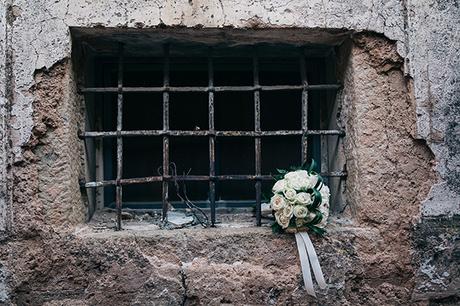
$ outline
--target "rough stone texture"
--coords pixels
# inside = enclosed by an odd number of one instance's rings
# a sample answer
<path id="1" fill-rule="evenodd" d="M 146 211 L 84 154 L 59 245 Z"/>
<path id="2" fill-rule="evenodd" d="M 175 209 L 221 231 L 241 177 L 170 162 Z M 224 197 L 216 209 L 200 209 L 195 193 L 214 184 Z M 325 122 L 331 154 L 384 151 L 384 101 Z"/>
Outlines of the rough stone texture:
<path id="1" fill-rule="evenodd" d="M 411 262 L 411 249 L 410 228 L 419 217 L 419 205 L 426 195 L 435 178 L 431 164 L 433 156 L 427 146 L 413 137 L 415 126 L 415 106 L 409 95 L 409 81 L 403 75 L 401 58 L 397 54 L 395 46 L 385 38 L 365 35 L 355 35 L 354 46 L 350 52 L 348 65 L 344 72 L 344 79 L 342 123 L 347 131 L 345 142 L 345 152 L 349 174 L 347 181 L 347 200 L 352 212 L 354 222 L 373 228 L 379 232 L 386 247 L 378 252 L 374 247 L 362 249 L 361 253 L 364 269 L 368 271 L 362 275 L 363 286 L 358 287 L 361 295 L 375 296 L 377 291 L 388 291 L 406 298 L 412 288 L 414 268 Z M 371 279 L 379 280 L 372 286 L 365 286 Z"/>
<path id="2" fill-rule="evenodd" d="M 460 302 L 459 290 L 460 286 L 460 233 L 459 220 L 458 216 L 452 219 L 426 219 L 415 228 L 414 235 L 414 246 L 417 251 L 417 254 L 414 259 L 415 263 L 420 266 L 416 276 L 416 284 L 413 296 L 413 301 L 425 300 L 428 296 L 434 305 L 444 304 L 451 305 L 458 305 Z"/>
<path id="3" fill-rule="evenodd" d="M 34 111 L 33 116 L 34 127 L 31 138 L 23 147 L 23 158 L 22 162 L 16 162 L 13 181 L 14 189 L 13 193 L 14 209 L 13 230 L 15 235 L 24 236 L 34 236 L 52 229 L 46 227 L 60 227 L 65 228 L 85 221 L 85 208 L 82 204 L 81 193 L 77 187 L 82 163 L 82 143 L 78 139 L 76 135 L 81 122 L 81 106 L 76 94 L 72 92 L 74 88 L 70 64 L 70 60 L 65 59 L 48 70 L 37 72 L 35 76 L 35 83 L 30 90 L 31 95 L 35 98 L 33 106 Z"/>
<path id="4" fill-rule="evenodd" d="M 356 46 L 351 52 L 349 67 L 345 72 L 345 82 L 343 96 L 343 121 L 349 136 L 345 139 L 345 150 L 350 173 L 350 177 L 347 181 L 349 200 L 358 222 L 392 226 L 413 222 L 418 219 L 420 202 L 426 197 L 427 191 L 436 179 L 432 169 L 433 155 L 424 142 L 414 139 L 415 123 L 414 113 L 415 108 L 409 94 L 410 80 L 405 78 L 401 69 L 402 62 L 392 44 L 383 38 L 357 35 L 355 39 Z"/>
<path id="5" fill-rule="evenodd" d="M 289 304 L 304 305 L 314 301 L 301 289 L 302 283 L 293 236 L 272 234 L 268 228 L 216 229 L 208 230 L 134 231 L 95 233 L 83 227 L 76 234 L 48 236 L 44 239 L 11 242 L 9 257 L 12 264 L 16 269 L 12 281 L 15 290 L 11 293 L 14 303 L 20 305 L 37 304 L 50 305 L 98 305 L 156 305 L 160 304 L 177 305 L 218 305 L 224 303 L 245 304 Z M 360 245 L 371 245 L 377 248 L 382 245 L 380 236 L 373 230 L 343 227 L 331 230 L 333 234 L 329 239 L 315 240 L 329 285 L 328 289 L 319 293 L 325 303 L 341 305 L 357 300 L 355 277 L 363 272 L 359 263 L 358 250 Z M 402 297 L 390 297 L 395 302 L 401 301 Z M 351 300 L 345 298 L 345 293 L 350 293 Z"/>
<path id="6" fill-rule="evenodd" d="M 414 81 L 414 96 L 417 103 L 417 117 L 418 137 L 427 140 L 436 157 L 437 163 L 437 170 L 441 179 L 432 189 L 422 208 L 423 215 L 427 216 L 460 214 L 460 60 L 460 4 L 456 1 L 413 1 L 408 8 L 408 42 L 407 47 L 409 51 L 408 58 L 410 65 L 409 72 Z"/>
<path id="7" fill-rule="evenodd" d="M 7 5 L 1 5 L 0 8 L 0 143 L 1 141 L 0 150 L 0 230 L 2 238 L 7 229 L 9 206 L 10 199 L 9 192 L 9 185 L 7 181 L 9 176 L 8 171 L 9 159 L 8 161 L 9 151 L 9 139 L 8 134 L 9 132 L 8 125 L 10 106 L 9 100 L 11 99 L 12 85 L 7 76 L 7 73 L 11 73 L 11 53 L 7 43 L 11 38 L 8 30 L 7 23 L 11 22 L 10 13 L 7 9 Z"/>
<path id="8" fill-rule="evenodd" d="M 334 220 L 328 239 L 315 241 L 330 285 L 320 296 L 324 303 L 334 305 L 426 303 L 441 304 L 455 303 L 459 299 L 458 252 L 458 219 L 438 220 L 425 217 L 460 214 L 459 168 L 460 164 L 459 49 L 460 6 L 454 1 L 263 1 L 106 1 L 43 1 L 8 0 L 0 4 L 0 227 L 3 232 L 0 262 L 0 301 L 19 305 L 162 304 L 214 304 L 225 303 L 300 304 L 315 303 L 300 290 L 301 279 L 292 236 L 273 236 L 266 228 L 140 232 L 136 231 L 97 233 L 74 227 L 84 221 L 85 207 L 77 184 L 82 170 L 82 147 L 76 136 L 81 120 L 81 101 L 75 91 L 76 83 L 71 61 L 70 27 L 160 28 L 165 27 L 305 28 L 342 29 L 355 33 L 349 47 L 343 46 L 344 78 L 342 125 L 347 129 L 346 147 L 348 172 L 347 195 L 351 227 Z M 430 170 L 435 159 L 436 173 Z M 375 34 L 355 34 L 362 31 Z"/>

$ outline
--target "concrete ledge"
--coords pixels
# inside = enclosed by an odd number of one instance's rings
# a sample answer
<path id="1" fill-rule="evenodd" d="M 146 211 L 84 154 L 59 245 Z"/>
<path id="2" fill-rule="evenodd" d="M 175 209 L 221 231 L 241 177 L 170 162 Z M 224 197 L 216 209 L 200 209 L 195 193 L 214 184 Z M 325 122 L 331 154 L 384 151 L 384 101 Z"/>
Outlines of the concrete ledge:
<path id="1" fill-rule="evenodd" d="M 135 230 L 95 232 L 86 225 L 74 234 L 35 242 L 38 248 L 30 248 L 30 241 L 16 242 L 12 258 L 16 267 L 22 268 L 14 274 L 18 281 L 13 299 L 19 304 L 36 303 L 78 305 L 110 304 L 115 305 L 200 304 L 303 304 L 315 301 L 302 290 L 302 282 L 294 236 L 274 234 L 266 227 L 164 230 Z M 355 241 L 366 239 L 365 244 L 378 244 L 380 239 L 376 230 L 361 228 L 335 228 L 331 226 L 329 235 L 323 239 L 313 238 L 329 285 L 327 289 L 319 292 L 319 298 L 327 304 L 341 304 L 346 301 L 347 282 L 361 272 L 358 255 L 360 244 Z"/>

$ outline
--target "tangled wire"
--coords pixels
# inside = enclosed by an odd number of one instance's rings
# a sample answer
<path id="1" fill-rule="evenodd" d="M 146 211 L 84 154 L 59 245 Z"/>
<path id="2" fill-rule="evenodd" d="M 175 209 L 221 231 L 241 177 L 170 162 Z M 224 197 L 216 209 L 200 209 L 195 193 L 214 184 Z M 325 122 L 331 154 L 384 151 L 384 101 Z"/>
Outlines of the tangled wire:
<path id="1" fill-rule="evenodd" d="M 192 202 L 188 197 L 187 192 L 185 181 L 182 182 L 182 189 L 177 178 L 177 165 L 172 161 L 169 165 L 169 170 L 172 175 L 173 179 L 173 183 L 175 190 L 176 194 L 181 201 L 189 208 L 194 217 L 202 227 L 206 228 L 210 225 L 208 217 L 204 211 L 199 207 Z M 157 170 L 158 174 L 162 176 L 162 171 L 163 167 L 161 166 Z M 189 169 L 187 173 L 183 173 L 184 176 L 189 175 L 191 169 Z M 197 216 L 201 214 L 201 217 Z M 167 203 L 172 206 L 169 202 Z"/>

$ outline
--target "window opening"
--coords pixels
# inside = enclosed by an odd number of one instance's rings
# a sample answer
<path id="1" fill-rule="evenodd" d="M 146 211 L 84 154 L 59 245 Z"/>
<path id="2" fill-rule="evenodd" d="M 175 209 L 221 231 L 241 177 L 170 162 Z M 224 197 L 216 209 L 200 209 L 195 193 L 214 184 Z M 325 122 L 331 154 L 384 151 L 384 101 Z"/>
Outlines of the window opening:
<path id="1" fill-rule="evenodd" d="M 175 207 L 180 199 L 169 191 L 174 181 L 187 182 L 188 196 L 200 207 L 209 208 L 211 225 L 216 224 L 216 208 L 222 206 L 255 206 L 256 225 L 261 226 L 261 205 L 264 192 L 268 194 L 277 168 L 285 168 L 306 162 L 308 158 L 313 158 L 321 164 L 321 173 L 327 178 L 344 178 L 346 171 L 330 171 L 326 137 L 344 137 L 344 131 L 337 129 L 329 129 L 332 111 L 331 105 L 340 86 L 333 76 L 327 74 L 330 57 L 308 58 L 304 47 L 290 46 L 287 55 L 283 57 L 277 46 L 249 46 L 237 48 L 238 52 L 232 53 L 232 48 L 206 46 L 199 57 L 178 56 L 174 51 L 187 52 L 179 45 L 167 43 L 162 46 L 162 56 L 154 58 L 125 58 L 123 45 L 119 44 L 117 58 L 95 58 L 96 77 L 92 84 L 81 89 L 86 96 L 95 95 L 86 102 L 94 107 L 94 122 L 86 127 L 93 127 L 79 135 L 86 141 L 96 141 L 102 149 L 103 174 L 83 185 L 87 188 L 104 188 L 102 205 L 115 207 L 117 211 L 117 227 L 121 230 L 121 211 L 123 207 L 146 208 L 161 208 L 165 219 L 171 202 Z M 177 167 L 177 173 L 171 173 L 171 162 Z"/>

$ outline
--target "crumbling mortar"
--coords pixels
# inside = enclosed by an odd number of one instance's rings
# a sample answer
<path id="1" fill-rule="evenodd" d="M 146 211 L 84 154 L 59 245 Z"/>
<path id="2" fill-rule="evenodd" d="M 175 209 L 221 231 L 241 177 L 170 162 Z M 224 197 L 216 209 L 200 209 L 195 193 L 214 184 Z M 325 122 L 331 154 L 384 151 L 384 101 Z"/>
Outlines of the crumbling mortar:
<path id="1" fill-rule="evenodd" d="M 62 179 L 76 171 L 74 166 L 62 162 L 68 157 L 67 146 L 58 146 L 59 141 L 65 141 L 69 140 L 65 135 L 72 129 L 64 119 L 62 111 L 73 111 L 76 106 L 66 102 L 73 102 L 65 99 L 67 82 L 69 76 L 70 58 L 63 58 L 48 69 L 35 70 L 35 81 L 28 92 L 34 97 L 33 106 L 33 118 L 34 126 L 30 138 L 22 147 L 22 153 L 23 159 L 14 164 L 13 180 L 16 187 L 13 196 L 13 201 L 17 204 L 13 214 L 14 226 L 14 234 L 32 238 L 37 235 L 42 235 L 51 230 L 53 226 L 63 226 L 69 230 L 72 229 L 64 225 L 68 222 L 72 223 L 70 214 L 63 216 L 70 209 L 78 213 L 78 209 L 70 208 L 63 209 L 64 203 L 58 204 L 58 201 L 65 201 L 67 206 L 72 205 L 69 197 L 73 191 L 67 189 L 54 196 L 57 190 L 64 188 L 65 184 L 61 186 L 49 184 L 49 175 L 55 176 L 54 172 L 59 171 Z M 53 223 L 52 219 L 60 216 L 66 218 L 61 225 Z M 44 189 L 39 186 L 46 184 Z"/>
<path id="2" fill-rule="evenodd" d="M 3 198 L 5 202 L 5 206 L 1 212 L 4 224 L 4 228 L 0 235 L 0 241 L 8 238 L 11 228 L 12 213 L 11 206 L 13 194 L 12 177 L 12 170 L 11 166 L 12 162 L 11 148 L 12 148 L 11 128 L 9 123 L 11 119 L 12 107 L 14 100 L 15 72 L 13 68 L 14 64 L 14 51 L 12 43 L 12 34 L 15 17 L 12 1 L 8 0 L 8 4 L 6 14 L 5 49 L 5 59 L 4 66 L 5 74 L 4 83 L 5 102 L 3 109 L 1 121 L 2 127 L 2 144 L 3 158 L 2 162 L 4 163 L 2 171 L 4 175 L 4 181 L 1 181 L 0 198 Z"/>
<path id="3" fill-rule="evenodd" d="M 384 205 L 400 218 L 390 218 L 391 214 L 381 214 L 378 207 L 381 200 L 355 189 L 349 191 L 347 199 L 357 203 L 355 221 L 378 230 L 385 244 L 380 247 L 378 259 L 374 255 L 375 249 L 370 252 L 361 250 L 359 256 L 365 264 L 363 274 L 353 286 L 353 280 L 347 286 L 362 288 L 361 284 L 366 283 L 375 288 L 392 283 L 390 279 L 401 278 L 401 290 L 405 290 L 404 297 L 413 290 L 415 283 L 414 279 L 416 267 L 406 261 L 411 255 L 410 240 L 410 230 L 414 221 L 418 218 L 419 205 L 429 191 L 425 187 L 434 181 L 434 171 L 430 166 L 433 154 L 426 144 L 414 139 L 413 130 L 416 121 L 415 110 L 411 97 L 410 79 L 403 76 L 403 62 L 396 49 L 395 43 L 378 34 L 361 32 L 353 35 L 354 49 L 352 57 L 354 62 L 350 69 L 356 69 L 348 72 L 350 79 L 346 80 L 345 91 L 346 101 L 344 117 L 345 126 L 351 127 L 347 132 L 348 154 L 353 155 L 348 157 L 357 160 L 358 164 L 347 162 L 349 173 L 347 187 L 360 184 L 359 179 L 369 180 L 377 173 L 376 178 L 381 178 L 379 186 L 371 187 L 375 196 L 384 197 L 388 190 L 395 189 L 394 192 L 398 192 L 398 186 L 410 186 L 415 195 L 398 200 L 389 197 Z M 377 144 L 382 151 L 381 165 L 385 165 L 385 173 L 381 173 L 374 168 L 358 162 L 364 158 L 361 149 L 371 148 Z M 376 91 L 368 94 L 382 96 L 378 99 L 367 98 L 362 92 L 366 85 L 365 75 L 373 80 Z M 365 122 L 359 122 L 357 126 L 354 122 L 357 115 L 363 116 L 377 125 L 372 127 Z M 411 161 L 418 162 L 422 167 L 413 168 L 407 166 L 407 154 L 413 155 Z M 376 274 L 374 266 L 377 262 L 386 266 L 388 271 Z M 379 283 L 369 279 L 368 275 L 378 275 Z M 365 100 L 357 106 L 353 99 Z M 375 202 L 373 207 L 362 204 Z M 398 97 L 398 92 L 405 93 L 402 98 Z M 347 87 L 347 81 L 351 84 L 352 88 Z M 364 289 L 360 294 L 366 294 Z M 398 84 L 397 79 L 403 81 Z M 352 86 L 359 86 L 355 90 Z M 399 205 L 402 200 L 404 206 Z"/>
<path id="4" fill-rule="evenodd" d="M 186 273 L 184 269 L 184 263 L 181 263 L 180 270 L 181 284 L 183 288 L 183 299 L 181 303 L 182 306 L 183 306 L 187 305 L 188 293 L 187 282 L 187 278 Z"/>

